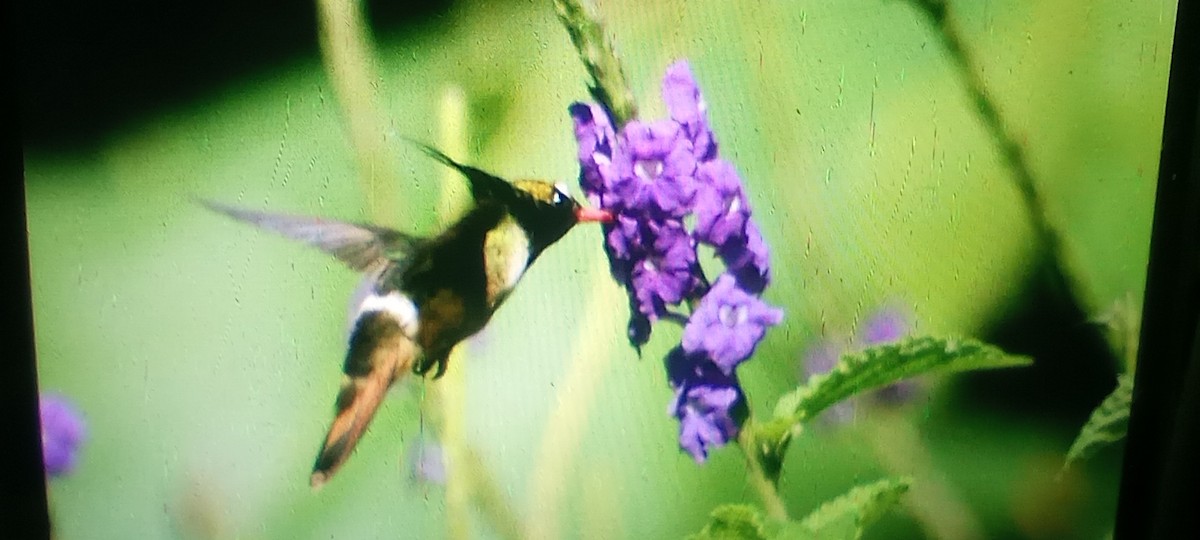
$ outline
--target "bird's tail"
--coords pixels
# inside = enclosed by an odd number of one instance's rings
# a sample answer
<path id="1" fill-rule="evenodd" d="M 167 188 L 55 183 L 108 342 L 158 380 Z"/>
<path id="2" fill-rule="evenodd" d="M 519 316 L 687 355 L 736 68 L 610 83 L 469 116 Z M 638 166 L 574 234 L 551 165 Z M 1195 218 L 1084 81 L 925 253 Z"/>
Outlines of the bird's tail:
<path id="1" fill-rule="evenodd" d="M 346 375 L 336 400 L 336 415 L 315 462 L 310 482 L 315 489 L 329 480 L 350 455 L 378 409 L 389 388 L 397 378 L 410 371 L 418 351 L 417 346 L 401 329 L 399 322 L 386 311 L 366 312 L 360 317 L 352 334 L 345 367 Z"/>

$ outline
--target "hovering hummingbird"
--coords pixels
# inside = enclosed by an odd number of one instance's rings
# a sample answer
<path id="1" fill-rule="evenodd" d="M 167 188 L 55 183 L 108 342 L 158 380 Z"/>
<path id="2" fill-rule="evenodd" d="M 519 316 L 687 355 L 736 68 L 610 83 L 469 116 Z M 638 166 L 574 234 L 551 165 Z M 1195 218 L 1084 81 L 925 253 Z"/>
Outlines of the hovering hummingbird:
<path id="1" fill-rule="evenodd" d="M 607 222 L 613 218 L 607 211 L 582 207 L 563 187 L 539 180 L 509 181 L 457 162 L 434 148 L 420 145 L 431 156 L 467 178 L 475 206 L 450 227 L 436 236 L 423 238 L 382 227 L 292 215 L 261 213 L 203 201 L 208 208 L 319 248 L 366 275 L 367 295 L 357 306 L 343 369 L 345 376 L 336 400 L 336 415 L 315 462 L 311 478 L 312 487 L 320 487 L 345 462 L 374 415 L 389 387 L 409 369 L 422 376 L 435 367 L 434 379 L 443 376 L 452 347 L 483 328 L 535 259 L 579 222 Z"/>

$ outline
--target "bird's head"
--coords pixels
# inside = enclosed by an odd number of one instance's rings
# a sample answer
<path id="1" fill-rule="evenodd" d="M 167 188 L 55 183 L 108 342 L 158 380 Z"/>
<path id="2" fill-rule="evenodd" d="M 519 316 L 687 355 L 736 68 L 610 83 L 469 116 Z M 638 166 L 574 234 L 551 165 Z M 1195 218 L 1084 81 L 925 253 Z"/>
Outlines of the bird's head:
<path id="1" fill-rule="evenodd" d="M 511 199 L 505 202 L 513 216 L 530 237 L 531 250 L 534 256 L 566 234 L 575 224 L 583 222 L 610 222 L 613 216 L 608 211 L 585 207 L 571 197 L 565 185 L 552 183 L 540 180 L 519 180 L 511 183 L 512 188 Z"/>

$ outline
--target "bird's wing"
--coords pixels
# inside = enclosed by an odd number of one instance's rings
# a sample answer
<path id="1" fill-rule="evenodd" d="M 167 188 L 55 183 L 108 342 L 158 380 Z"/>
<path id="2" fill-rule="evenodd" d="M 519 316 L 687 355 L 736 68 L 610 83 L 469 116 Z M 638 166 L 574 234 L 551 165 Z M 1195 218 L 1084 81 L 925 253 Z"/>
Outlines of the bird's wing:
<path id="1" fill-rule="evenodd" d="M 295 240 L 304 242 L 334 256 L 356 271 L 364 271 L 377 267 L 379 263 L 397 259 L 410 252 L 420 242 L 418 238 L 389 228 L 344 222 L 313 217 L 260 212 L 242 209 L 210 201 L 200 201 L 203 205 L 212 210 Z"/>

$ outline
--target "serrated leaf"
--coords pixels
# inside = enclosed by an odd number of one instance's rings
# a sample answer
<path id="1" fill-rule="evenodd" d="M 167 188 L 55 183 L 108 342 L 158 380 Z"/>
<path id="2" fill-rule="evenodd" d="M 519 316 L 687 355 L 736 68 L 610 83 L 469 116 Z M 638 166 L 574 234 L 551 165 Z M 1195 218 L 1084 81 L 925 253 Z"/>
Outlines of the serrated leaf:
<path id="1" fill-rule="evenodd" d="M 1117 388 L 1104 399 L 1085 424 L 1070 448 L 1064 466 L 1064 470 L 1076 462 L 1091 456 L 1099 449 L 1124 438 L 1127 431 L 1132 399 L 1133 383 L 1133 374 L 1126 373 L 1119 376 Z"/>
<path id="2" fill-rule="evenodd" d="M 730 504 L 717 507 L 710 515 L 710 521 L 700 533 L 689 536 L 689 540 L 766 540 L 766 535 L 764 531 L 762 521 L 757 510 L 751 506 Z"/>
<path id="3" fill-rule="evenodd" d="M 782 539 L 855 540 L 860 539 L 867 527 L 874 523 L 896 504 L 911 485 L 912 480 L 906 477 L 880 480 L 874 483 L 854 488 L 847 493 L 826 503 L 799 522 L 792 522 L 783 527 L 778 537 Z"/>
<path id="4" fill-rule="evenodd" d="M 996 347 L 971 339 L 921 337 L 908 339 L 897 343 L 872 347 L 861 351 L 843 354 L 838 363 L 829 372 L 812 376 L 806 383 L 781 398 L 775 410 L 776 418 L 789 418 L 796 423 L 814 417 L 824 409 L 859 392 L 891 384 L 906 378 L 930 374 L 944 374 L 974 370 L 1024 366 L 1033 363 L 1030 357 L 1009 354 Z"/>

